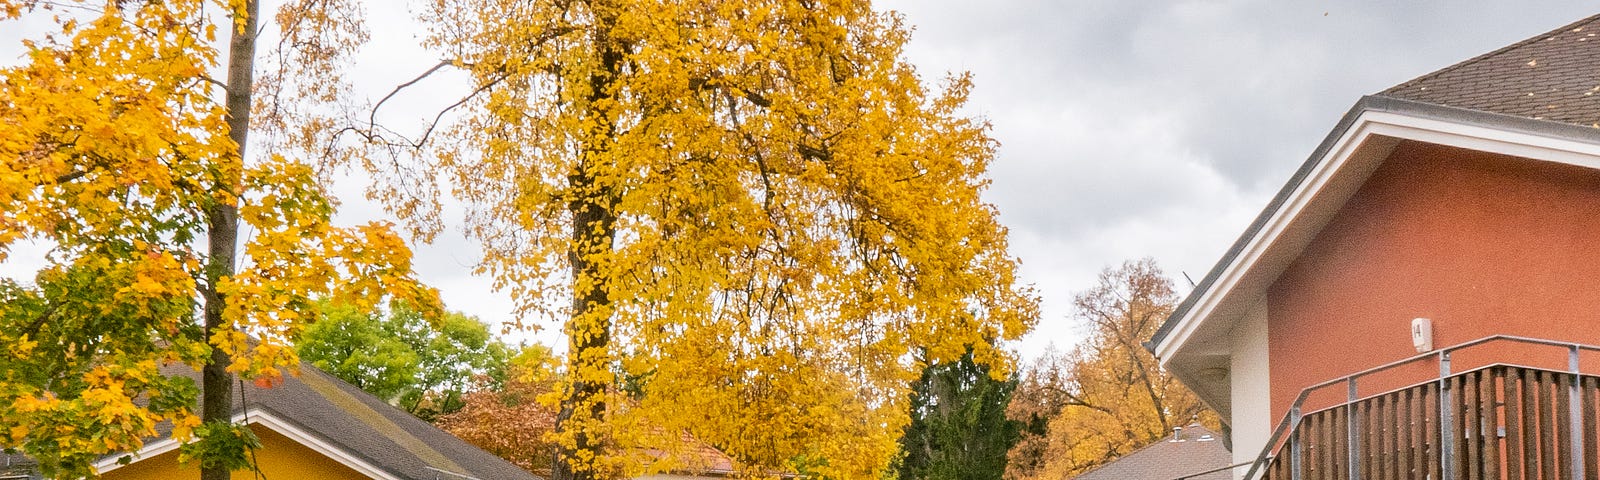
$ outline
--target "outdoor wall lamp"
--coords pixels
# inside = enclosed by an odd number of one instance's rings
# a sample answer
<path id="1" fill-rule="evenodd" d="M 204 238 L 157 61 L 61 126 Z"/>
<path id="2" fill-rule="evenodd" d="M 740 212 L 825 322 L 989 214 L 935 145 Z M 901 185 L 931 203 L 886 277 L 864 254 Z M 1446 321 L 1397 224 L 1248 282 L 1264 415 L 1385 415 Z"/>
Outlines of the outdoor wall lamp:
<path id="1" fill-rule="evenodd" d="M 1414 318 L 1411 322 L 1411 337 L 1412 343 L 1418 353 L 1424 353 L 1433 350 L 1433 340 L 1431 320 L 1427 318 Z"/>

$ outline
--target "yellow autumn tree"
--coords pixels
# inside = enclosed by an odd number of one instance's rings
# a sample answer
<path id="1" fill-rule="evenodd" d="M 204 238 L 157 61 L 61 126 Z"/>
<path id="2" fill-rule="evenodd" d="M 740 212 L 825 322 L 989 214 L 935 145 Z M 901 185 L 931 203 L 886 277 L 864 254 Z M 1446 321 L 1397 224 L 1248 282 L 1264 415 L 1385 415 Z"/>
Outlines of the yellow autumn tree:
<path id="1" fill-rule="evenodd" d="M 967 352 L 998 375 L 1008 373 L 1006 354 L 990 340 L 1015 340 L 1031 328 L 1037 300 L 1017 284 L 1004 230 L 981 195 L 996 146 L 984 121 L 962 114 L 972 82 L 962 73 L 933 88 L 900 56 L 910 32 L 897 14 L 875 11 L 867 0 L 431 0 L 424 10 L 428 46 L 471 77 L 470 93 L 459 105 L 460 118 L 430 145 L 421 170 L 439 169 L 468 208 L 466 230 L 486 247 L 481 269 L 515 294 L 525 318 L 555 318 L 570 343 L 557 429 L 558 458 L 552 476 L 559 480 L 597 478 L 670 469 L 676 459 L 630 455 L 642 448 L 677 444 L 684 433 L 722 449 L 752 474 L 792 471 L 819 478 L 877 478 L 887 469 L 907 418 L 908 387 L 922 369 L 911 352 L 927 352 L 929 361 L 954 362 Z M 371 128 L 364 135 L 381 145 L 422 144 Z"/>
<path id="2" fill-rule="evenodd" d="M 1084 342 L 1065 355 L 1050 349 L 1025 369 L 1007 411 L 1011 417 L 1024 423 L 1024 438 L 1010 451 L 1006 479 L 1068 479 L 1165 437 L 1173 428 L 1197 421 L 1216 429 L 1219 418 L 1174 377 L 1161 370 L 1153 355 L 1142 346 L 1172 311 L 1178 300 L 1171 283 L 1150 258 L 1103 270 L 1096 286 L 1075 296 L 1075 317 L 1089 332 Z"/>
<path id="3" fill-rule="evenodd" d="M 287 117 L 283 112 L 318 112 L 324 108 L 305 103 L 338 86 L 337 62 L 360 37 L 348 4 L 310 0 L 285 2 L 276 19 L 281 42 L 269 50 L 302 75 L 293 82 L 255 82 L 255 47 L 260 30 L 255 0 L 72 1 L 0 0 L 0 20 L 44 27 L 45 34 L 22 41 L 23 60 L 0 71 L 0 262 L 17 241 L 49 245 L 44 265 L 30 281 L 0 280 L 0 285 L 0 389 L 0 446 L 37 457 L 46 475 L 63 478 L 93 476 L 92 462 L 109 453 L 136 450 L 161 421 L 171 421 L 175 438 L 200 440 L 184 447 L 182 457 L 197 460 L 206 479 L 220 479 L 247 465 L 248 431 L 229 422 L 232 375 L 269 379 L 297 361 L 287 342 L 324 296 L 369 305 L 391 296 L 436 306 L 436 294 L 413 280 L 408 247 L 385 223 L 342 229 L 331 224 L 334 201 L 326 194 L 325 160 L 305 154 L 321 126 Z M 269 118 L 267 152 L 247 156 L 253 107 Z M 204 372 L 201 389 L 185 378 L 162 376 L 161 366 L 181 362 Z M 228 38 L 226 55 L 217 48 L 219 36 Z"/>

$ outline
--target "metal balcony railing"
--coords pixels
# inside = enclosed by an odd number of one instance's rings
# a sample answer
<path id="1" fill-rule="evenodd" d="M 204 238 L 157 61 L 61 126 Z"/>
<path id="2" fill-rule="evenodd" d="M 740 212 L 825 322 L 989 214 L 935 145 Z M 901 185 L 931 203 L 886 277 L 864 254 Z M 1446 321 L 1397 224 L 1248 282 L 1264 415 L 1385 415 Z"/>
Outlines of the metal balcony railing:
<path id="1" fill-rule="evenodd" d="M 1600 479 L 1600 439 L 1595 422 L 1600 413 L 1600 377 L 1583 370 L 1583 352 L 1600 352 L 1600 347 L 1532 338 L 1497 335 L 1426 353 L 1307 387 L 1297 397 L 1244 477 L 1248 480 L 1419 479 L 1451 479 L 1492 480 L 1529 478 Z M 1535 359 L 1519 355 L 1515 362 L 1492 358 L 1464 371 L 1451 371 L 1452 356 L 1465 350 L 1492 344 L 1518 345 L 1557 349 L 1565 354 L 1566 370 L 1518 364 Z M 1432 361 L 1437 367 L 1437 376 L 1411 379 L 1407 386 L 1369 395 L 1359 393 L 1362 379 L 1375 379 Z M 1343 399 L 1310 412 L 1302 412 L 1309 397 L 1325 395 L 1343 393 Z"/>

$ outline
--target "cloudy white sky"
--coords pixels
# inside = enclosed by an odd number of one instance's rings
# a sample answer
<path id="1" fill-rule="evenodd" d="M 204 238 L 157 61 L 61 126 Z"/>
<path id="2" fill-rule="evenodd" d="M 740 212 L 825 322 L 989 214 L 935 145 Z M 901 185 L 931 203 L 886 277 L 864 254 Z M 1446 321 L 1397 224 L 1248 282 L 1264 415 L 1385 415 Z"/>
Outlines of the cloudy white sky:
<path id="1" fill-rule="evenodd" d="M 1022 278 L 1041 292 L 1045 306 L 1037 330 L 1018 346 L 1025 357 L 1035 355 L 1047 345 L 1070 346 L 1082 333 L 1071 319 L 1072 294 L 1093 285 L 1098 270 L 1130 258 L 1153 257 L 1187 291 L 1184 272 L 1198 281 L 1340 117 L 1360 96 L 1599 12 L 1593 2 L 1238 0 L 1184 1 L 1070 0 L 889 0 L 878 7 L 900 11 L 917 31 L 905 55 L 932 81 L 951 71 L 971 71 L 977 81 L 970 112 L 990 119 L 1002 147 L 991 171 L 993 184 L 988 194 L 1011 233 L 1013 253 L 1023 261 Z M 416 31 L 398 0 L 371 1 L 373 41 L 362 54 L 354 79 L 361 94 L 374 100 L 432 65 L 437 59 L 415 46 Z M 512 301 L 469 272 L 477 251 L 455 231 L 447 231 L 435 244 L 416 247 L 423 278 L 443 291 L 447 305 L 495 324 L 510 317 Z M 392 120 L 415 120 L 434 110 L 456 83 L 446 76 L 419 85 L 385 113 Z M 0 24 L 0 64 L 15 61 L 15 43 L 29 25 Z M 0 272 L 26 270 L 29 256 L 41 252 L 23 247 Z M 345 219 L 354 221 L 379 215 L 352 197 Z M 559 340 L 552 327 L 542 333 L 516 336 L 551 343 Z"/>

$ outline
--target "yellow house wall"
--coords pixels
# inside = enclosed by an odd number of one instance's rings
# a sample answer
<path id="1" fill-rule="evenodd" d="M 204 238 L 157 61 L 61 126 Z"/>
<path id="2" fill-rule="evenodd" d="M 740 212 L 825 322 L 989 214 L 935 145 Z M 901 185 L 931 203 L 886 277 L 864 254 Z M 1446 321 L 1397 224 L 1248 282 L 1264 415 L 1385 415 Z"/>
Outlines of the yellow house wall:
<path id="1" fill-rule="evenodd" d="M 371 479 L 340 463 L 267 428 L 252 424 L 251 429 L 261 439 L 262 447 L 256 453 L 258 464 L 266 479 L 301 480 L 317 479 L 340 480 L 369 480 Z M 174 450 L 151 458 L 146 458 L 107 472 L 101 477 L 106 480 L 162 480 L 195 479 L 199 478 L 199 469 L 193 466 L 179 466 L 177 460 L 178 451 Z M 252 480 L 256 478 L 253 472 L 241 471 L 232 474 L 235 480 Z"/>

